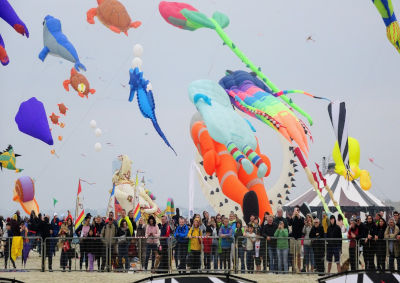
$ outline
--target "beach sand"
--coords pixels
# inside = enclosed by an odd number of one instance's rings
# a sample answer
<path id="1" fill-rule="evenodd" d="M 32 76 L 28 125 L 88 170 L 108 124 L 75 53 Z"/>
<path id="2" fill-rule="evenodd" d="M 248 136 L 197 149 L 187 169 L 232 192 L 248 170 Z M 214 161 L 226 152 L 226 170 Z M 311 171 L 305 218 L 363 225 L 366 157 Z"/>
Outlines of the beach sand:
<path id="1" fill-rule="evenodd" d="M 0 272 L 0 277 L 5 278 L 14 278 L 21 281 L 30 283 L 49 282 L 55 282 L 59 283 L 64 282 L 116 282 L 120 283 L 129 282 L 134 282 L 143 278 L 148 277 L 152 274 L 146 273 L 112 273 L 84 272 L 59 272 L 59 271 L 50 273 L 48 272 L 39 272 L 33 271 L 31 272 Z M 276 282 L 295 283 L 317 282 L 318 275 L 286 275 L 264 274 L 246 274 L 244 275 L 238 275 L 238 276 L 257 281 L 258 282 L 267 282 L 272 283 Z"/>

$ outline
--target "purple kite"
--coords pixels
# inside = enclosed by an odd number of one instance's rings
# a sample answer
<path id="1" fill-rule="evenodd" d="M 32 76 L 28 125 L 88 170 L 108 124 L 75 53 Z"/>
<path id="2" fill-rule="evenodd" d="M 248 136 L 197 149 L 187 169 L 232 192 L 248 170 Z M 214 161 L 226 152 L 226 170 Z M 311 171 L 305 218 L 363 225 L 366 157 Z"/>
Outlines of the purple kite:
<path id="1" fill-rule="evenodd" d="M 45 110 L 43 103 L 38 100 L 34 97 L 22 103 L 19 108 L 18 112 L 15 117 L 16 122 L 20 131 L 24 133 L 40 140 L 50 145 L 53 145 L 53 139 L 51 134 L 50 129 Z"/>
<path id="2" fill-rule="evenodd" d="M 19 33 L 24 36 L 25 34 L 28 39 L 29 37 L 29 32 L 25 24 L 24 23 L 18 16 L 12 7 L 7 0 L 0 0 L 0 17 L 16 30 Z M 5 44 L 0 34 L 0 61 L 2 65 L 6 65 L 9 63 L 9 59 L 7 53 L 5 49 Z"/>

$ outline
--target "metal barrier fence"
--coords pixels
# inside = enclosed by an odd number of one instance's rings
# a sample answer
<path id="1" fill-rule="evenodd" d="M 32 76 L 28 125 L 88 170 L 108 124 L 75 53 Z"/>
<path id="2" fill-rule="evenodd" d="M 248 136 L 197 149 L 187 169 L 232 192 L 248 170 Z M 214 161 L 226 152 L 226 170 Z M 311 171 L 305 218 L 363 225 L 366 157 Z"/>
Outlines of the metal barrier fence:
<path id="1" fill-rule="evenodd" d="M 0 271 L 17 270 L 41 270 L 40 255 L 42 251 L 42 242 L 43 242 L 41 237 L 2 237 L 0 244 Z"/>
<path id="2" fill-rule="evenodd" d="M 53 271 L 77 271 L 154 272 L 162 273 L 207 271 L 212 272 L 246 273 L 263 272 L 286 273 L 296 273 L 300 272 L 324 274 L 350 270 L 400 270 L 400 239 L 362 239 L 358 240 L 342 239 L 328 239 L 324 238 L 312 239 L 245 237 L 232 238 L 194 237 L 190 239 L 176 239 L 172 237 L 147 238 L 141 237 L 118 237 L 106 239 L 98 237 L 68 238 L 48 238 L 44 241 L 39 237 L 15 237 L 2 239 L 0 250 L 0 271 L 6 271 L 11 269 Z M 12 260 L 12 254 L 18 255 L 17 260 Z"/>

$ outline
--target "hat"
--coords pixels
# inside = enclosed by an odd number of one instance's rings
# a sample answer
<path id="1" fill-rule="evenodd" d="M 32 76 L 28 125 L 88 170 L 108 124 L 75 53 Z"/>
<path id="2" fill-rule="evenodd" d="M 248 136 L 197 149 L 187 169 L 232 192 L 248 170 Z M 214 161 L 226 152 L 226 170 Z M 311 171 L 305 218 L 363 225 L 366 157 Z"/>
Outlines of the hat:
<path id="1" fill-rule="evenodd" d="M 57 213 L 56 211 L 53 215 L 54 217 L 59 215 Z"/>
<path id="2" fill-rule="evenodd" d="M 87 213 L 86 216 L 86 218 L 91 218 L 93 216 L 89 213 Z"/>
<path id="3" fill-rule="evenodd" d="M 30 214 L 32 210 L 35 211 L 36 216 L 39 212 L 39 207 L 35 198 L 35 188 L 33 180 L 30 177 L 26 176 L 22 176 L 24 177 L 20 177 L 15 183 L 15 186 L 13 191 L 14 195 L 13 197 L 13 201 L 19 202 L 23 209 L 28 215 Z"/>

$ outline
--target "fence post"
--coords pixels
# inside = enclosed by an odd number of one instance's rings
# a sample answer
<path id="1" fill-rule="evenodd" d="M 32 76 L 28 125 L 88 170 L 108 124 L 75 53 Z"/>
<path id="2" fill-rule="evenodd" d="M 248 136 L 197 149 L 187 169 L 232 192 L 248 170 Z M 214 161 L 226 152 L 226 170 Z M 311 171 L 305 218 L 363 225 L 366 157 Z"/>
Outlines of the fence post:
<path id="1" fill-rule="evenodd" d="M 45 239 L 43 243 L 43 239 L 41 245 L 42 264 L 42 272 L 46 271 L 45 270 L 45 266 L 46 252 L 46 243 L 47 239 Z"/>
<path id="2" fill-rule="evenodd" d="M 356 244 L 355 257 L 355 269 L 358 270 L 359 270 L 359 250 L 360 240 L 356 240 Z"/>
<path id="3" fill-rule="evenodd" d="M 234 249 L 233 253 L 234 255 L 234 273 L 237 274 L 238 272 L 238 238 L 235 238 Z"/>
<path id="4" fill-rule="evenodd" d="M 167 249 L 168 259 L 168 273 L 171 273 L 172 271 L 172 261 L 173 255 L 171 239 L 173 239 L 169 237 L 167 240 L 168 250 Z"/>

